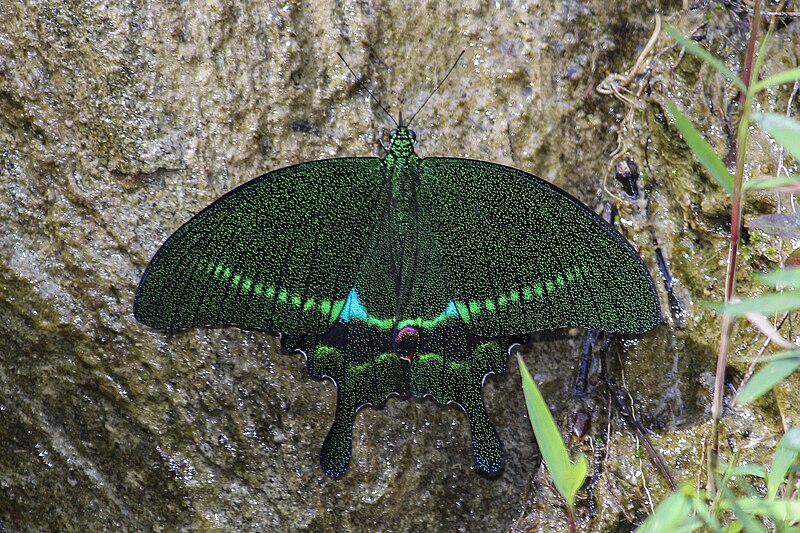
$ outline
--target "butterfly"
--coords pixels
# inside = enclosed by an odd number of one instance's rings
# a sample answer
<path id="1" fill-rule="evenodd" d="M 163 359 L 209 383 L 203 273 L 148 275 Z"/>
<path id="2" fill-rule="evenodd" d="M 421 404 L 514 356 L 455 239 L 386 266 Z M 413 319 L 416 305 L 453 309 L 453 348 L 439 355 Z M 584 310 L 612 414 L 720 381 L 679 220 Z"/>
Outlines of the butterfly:
<path id="1" fill-rule="evenodd" d="M 453 402 L 463 407 L 469 422 L 475 468 L 493 474 L 503 467 L 502 444 L 489 419 L 481 394 L 484 376 L 505 371 L 509 348 L 520 337 L 537 330 L 574 326 L 623 333 L 644 333 L 660 321 L 659 302 L 652 278 L 636 251 L 616 229 L 567 192 L 529 173 L 495 163 L 448 157 L 420 158 L 415 152 L 415 134 L 400 117 L 384 157 L 354 157 L 311 161 L 272 171 L 230 191 L 183 224 L 158 250 L 144 272 L 135 296 L 134 315 L 142 323 L 162 331 L 220 324 L 280 332 L 285 349 L 305 352 L 310 376 L 333 379 L 337 387 L 337 411 L 321 451 L 321 469 L 332 478 L 345 474 L 352 456 L 352 423 L 360 406 L 382 404 L 389 395 L 432 397 L 441 404 Z"/>

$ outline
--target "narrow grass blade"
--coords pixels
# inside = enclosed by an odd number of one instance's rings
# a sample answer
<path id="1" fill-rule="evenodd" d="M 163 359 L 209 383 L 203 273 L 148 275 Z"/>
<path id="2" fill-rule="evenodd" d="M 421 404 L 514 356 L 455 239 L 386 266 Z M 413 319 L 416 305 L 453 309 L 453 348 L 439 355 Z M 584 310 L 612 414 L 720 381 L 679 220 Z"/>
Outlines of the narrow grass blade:
<path id="1" fill-rule="evenodd" d="M 721 502 L 721 506 L 731 510 L 742 525 L 742 529 L 748 533 L 768 533 L 766 528 L 753 517 L 756 513 L 754 510 L 759 508 L 758 504 L 764 501 L 763 499 L 750 500 L 742 498 L 738 499 L 727 490 Z"/>
<path id="2" fill-rule="evenodd" d="M 748 499 L 744 499 L 722 501 L 722 508 L 732 509 L 734 506 L 730 503 L 735 502 L 737 517 L 740 511 L 745 516 L 749 515 L 764 516 L 779 522 L 783 522 L 796 523 L 800 522 L 800 501 L 796 500 L 767 500 L 760 498 Z"/>
<path id="3" fill-rule="evenodd" d="M 690 53 L 698 57 L 713 67 L 737 86 L 742 91 L 746 93 L 747 89 L 742 79 L 732 72 L 722 61 L 700 46 L 693 40 L 681 34 L 678 30 L 673 27 L 668 27 L 669 34 Z"/>
<path id="4" fill-rule="evenodd" d="M 767 475 L 767 483 L 768 487 L 767 494 L 767 499 L 774 499 L 781 484 L 784 480 L 790 468 L 797 462 L 800 455 L 800 427 L 795 427 L 788 430 L 780 440 L 777 446 L 769 473 Z"/>
<path id="5" fill-rule="evenodd" d="M 768 189 L 777 192 L 800 193 L 800 176 L 792 176 L 788 177 L 778 177 L 774 178 L 760 179 L 749 181 L 744 185 L 745 190 L 764 190 Z"/>
<path id="6" fill-rule="evenodd" d="M 718 465 L 720 469 L 729 469 L 731 475 L 738 476 L 752 476 L 762 478 L 766 478 L 767 476 L 766 468 L 764 466 L 757 464 L 730 465 L 724 461 L 720 461 Z"/>
<path id="7" fill-rule="evenodd" d="M 772 27 L 770 27 L 761 42 L 757 52 L 751 72 L 750 87 L 751 91 L 754 84 L 754 80 L 757 80 L 762 70 L 763 64 L 767 57 L 767 53 L 768 43 L 770 42 L 772 34 Z"/>
<path id="8" fill-rule="evenodd" d="M 758 122 L 771 136 L 789 151 L 796 160 L 800 160 L 800 121 L 798 121 L 783 115 L 775 113 L 754 113 L 752 117 L 754 121 Z"/>
<path id="9" fill-rule="evenodd" d="M 800 68 L 794 68 L 780 72 L 754 84 L 752 89 L 757 92 L 769 86 L 793 82 L 799 80 L 800 80 Z"/>
<path id="10" fill-rule="evenodd" d="M 674 492 L 658 504 L 654 511 L 636 531 L 640 533 L 659 533 L 663 532 L 678 533 L 686 533 L 694 531 L 702 527 L 703 523 L 700 519 L 693 515 L 694 503 L 692 497 L 686 493 L 694 491 L 688 487 L 683 487 L 679 490 Z"/>
<path id="11" fill-rule="evenodd" d="M 745 315 L 748 321 L 749 321 L 754 325 L 774 344 L 785 349 L 794 349 L 796 345 L 782 336 L 777 328 L 773 324 L 773 322 L 764 315 L 759 313 L 749 313 Z"/>
<path id="12" fill-rule="evenodd" d="M 681 112 L 677 108 L 673 102 L 667 100 L 666 104 L 674 119 L 678 128 L 697 159 L 699 160 L 722 187 L 732 196 L 734 189 L 734 179 L 724 164 L 710 145 L 705 139 L 694 127 L 688 118 Z"/>
<path id="13" fill-rule="evenodd" d="M 734 302 L 725 304 L 723 303 L 706 303 L 707 307 L 725 313 L 737 316 L 743 316 L 749 313 L 758 313 L 765 314 L 778 313 L 792 310 L 800 307 L 800 291 L 787 290 L 781 293 L 773 293 L 753 299 Z"/>
<path id="14" fill-rule="evenodd" d="M 800 352 L 785 352 L 795 354 L 794 356 L 790 356 L 769 362 L 761 368 L 754 374 L 750 378 L 739 391 L 736 397 L 736 402 L 743 405 L 751 402 L 761 397 L 795 371 L 800 367 Z"/>
<path id="15" fill-rule="evenodd" d="M 522 377 L 522 384 L 528 412 L 532 427 L 544 461 L 557 489 L 565 499 L 571 509 L 574 505 L 575 495 L 585 480 L 588 468 L 588 464 L 585 456 L 580 454 L 574 464 L 571 462 L 560 433 L 545 402 L 528 371 L 522 359 L 519 355 L 518 360 Z"/>
<path id="16" fill-rule="evenodd" d="M 800 267 L 793 267 L 780 269 L 766 273 L 757 274 L 753 277 L 759 282 L 766 285 L 786 287 L 796 287 L 800 286 Z"/>

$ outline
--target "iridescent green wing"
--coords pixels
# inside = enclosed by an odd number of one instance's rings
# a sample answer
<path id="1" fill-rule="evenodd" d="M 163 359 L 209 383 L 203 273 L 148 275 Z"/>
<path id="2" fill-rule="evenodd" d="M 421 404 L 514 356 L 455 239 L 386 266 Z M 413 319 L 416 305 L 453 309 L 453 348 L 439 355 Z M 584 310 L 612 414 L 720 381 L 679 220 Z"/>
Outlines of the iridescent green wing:
<path id="1" fill-rule="evenodd" d="M 213 203 L 190 220 L 171 236 L 158 251 L 144 273 L 135 298 L 135 316 L 142 323 L 161 329 L 173 329 L 207 325 L 232 325 L 292 333 L 317 333 L 329 328 L 339 315 L 345 300 L 357 277 L 370 243 L 369 239 L 387 200 L 383 185 L 381 160 L 376 158 L 345 158 L 304 163 L 271 172 L 244 184 Z"/>
<path id="2" fill-rule="evenodd" d="M 478 161 L 447 158 L 427 158 L 421 164 L 419 194 L 420 215 L 428 222 L 432 232 L 436 256 L 449 284 L 448 289 L 460 316 L 470 330 L 478 334 L 493 337 L 567 326 L 589 327 L 611 332 L 636 333 L 650 330 L 660 319 L 659 304 L 652 279 L 635 250 L 613 227 L 566 192 L 532 175 L 509 167 Z"/>
<path id="3" fill-rule="evenodd" d="M 365 405 L 381 405 L 391 393 L 403 396 L 410 394 L 409 365 L 394 352 L 391 339 L 384 328 L 356 318 L 346 323 L 338 322 L 330 329 L 321 335 L 283 336 L 284 349 L 299 350 L 306 354 L 309 374 L 317 378 L 331 378 L 337 384 L 337 400 L 335 417 L 321 450 L 320 461 L 323 472 L 332 477 L 338 477 L 346 473 L 351 457 L 353 421 L 358 410 Z"/>
<path id="4" fill-rule="evenodd" d="M 431 396 L 440 404 L 457 403 L 465 411 L 471 430 L 471 439 L 476 468 L 487 473 L 497 473 L 503 466 L 502 444 L 490 420 L 482 399 L 481 387 L 487 373 L 504 373 L 511 338 L 494 339 L 479 337 L 467 331 L 464 323 L 457 316 L 449 315 L 429 328 L 406 327 L 394 338 L 388 335 L 386 329 L 365 320 L 353 320 L 348 323 L 338 322 L 322 335 L 283 336 L 284 348 L 302 350 L 307 356 L 309 374 L 317 378 L 330 377 L 337 383 L 337 401 L 335 417 L 321 450 L 320 459 L 322 469 L 329 476 L 338 477 L 346 472 L 351 458 L 353 420 L 358 410 L 365 405 L 381 405 L 390 394 L 422 396 Z"/>
<path id="5" fill-rule="evenodd" d="M 411 361 L 410 377 L 412 393 L 417 397 L 430 396 L 441 404 L 456 403 L 465 411 L 470 427 L 472 450 L 476 469 L 490 474 L 500 471 L 504 464 L 502 444 L 490 420 L 482 396 L 482 386 L 488 373 L 505 373 L 509 347 L 514 340 L 506 337 L 494 338 L 480 337 L 468 331 L 463 321 L 458 316 L 450 316 L 430 329 L 420 331 L 418 349 Z"/>

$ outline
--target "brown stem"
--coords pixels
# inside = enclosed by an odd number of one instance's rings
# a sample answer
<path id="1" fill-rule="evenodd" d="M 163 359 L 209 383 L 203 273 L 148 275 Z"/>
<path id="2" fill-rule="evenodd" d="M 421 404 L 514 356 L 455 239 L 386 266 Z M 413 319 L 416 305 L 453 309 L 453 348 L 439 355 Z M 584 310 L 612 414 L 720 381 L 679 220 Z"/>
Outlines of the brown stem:
<path id="1" fill-rule="evenodd" d="M 738 249 L 741 234 L 743 207 L 743 180 L 745 159 L 747 151 L 749 119 L 752 95 L 749 90 L 752 78 L 760 15 L 760 0 L 755 0 L 749 35 L 742 72 L 742 78 L 748 91 L 741 91 L 739 96 L 741 113 L 736 146 L 736 164 L 731 214 L 731 236 L 728 257 L 728 268 L 726 277 L 724 301 L 729 303 L 735 295 L 735 289 Z M 719 446 L 719 422 L 722 416 L 722 402 L 724 394 L 725 372 L 727 367 L 728 353 L 735 323 L 732 317 L 726 314 L 722 318 L 720 342 L 715 379 L 714 396 L 712 406 L 712 435 L 709 459 L 711 468 L 716 468 Z M 709 472 L 709 488 L 713 491 L 713 475 Z"/>
<path id="2" fill-rule="evenodd" d="M 569 527 L 569 533 L 576 533 L 576 524 L 574 511 L 572 507 L 568 505 L 567 508 L 567 515 Z"/>

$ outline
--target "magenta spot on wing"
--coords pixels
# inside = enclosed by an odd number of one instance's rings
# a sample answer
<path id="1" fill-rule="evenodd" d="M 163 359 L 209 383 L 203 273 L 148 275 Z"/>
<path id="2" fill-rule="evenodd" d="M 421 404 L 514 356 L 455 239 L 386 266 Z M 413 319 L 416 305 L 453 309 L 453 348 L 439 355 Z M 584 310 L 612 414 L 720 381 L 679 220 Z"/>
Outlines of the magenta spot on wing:
<path id="1" fill-rule="evenodd" d="M 398 354 L 402 358 L 411 361 L 414 357 L 419 336 L 419 331 L 417 327 L 413 326 L 407 326 L 400 329 L 397 333 L 396 342 Z"/>
<path id="2" fill-rule="evenodd" d="M 398 331 L 397 338 L 398 342 L 408 337 L 409 336 L 414 337 L 418 337 L 419 332 L 417 327 L 413 326 L 406 326 Z"/>

